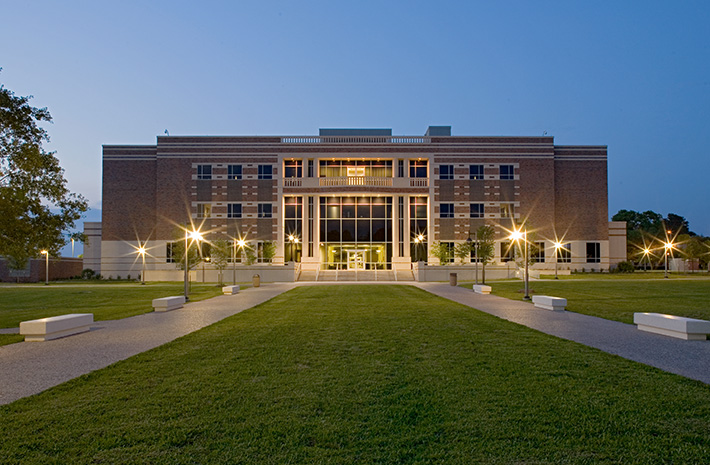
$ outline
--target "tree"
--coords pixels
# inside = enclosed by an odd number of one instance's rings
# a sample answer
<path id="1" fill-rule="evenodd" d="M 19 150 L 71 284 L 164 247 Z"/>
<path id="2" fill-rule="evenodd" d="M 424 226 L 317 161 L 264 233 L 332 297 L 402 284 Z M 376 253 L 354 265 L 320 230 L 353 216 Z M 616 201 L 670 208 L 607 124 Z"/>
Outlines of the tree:
<path id="1" fill-rule="evenodd" d="M 262 258 L 265 263 L 270 263 L 274 257 L 276 253 L 276 246 L 275 242 L 271 241 L 264 241 L 262 247 Z"/>
<path id="2" fill-rule="evenodd" d="M 495 255 L 495 229 L 489 225 L 485 225 L 478 228 L 477 233 L 478 249 L 477 251 L 478 259 L 482 265 L 482 283 L 485 284 L 485 267 L 487 263 L 491 262 Z"/>
<path id="3" fill-rule="evenodd" d="M 687 220 L 683 217 L 679 215 L 673 213 L 669 213 L 663 221 L 667 231 L 671 231 L 671 237 L 687 234 L 693 236 L 696 234 L 689 231 L 689 224 Z"/>
<path id="4" fill-rule="evenodd" d="M 683 239 L 683 250 L 687 258 L 691 261 L 691 265 L 696 262 L 697 262 L 699 266 L 701 259 L 706 252 L 706 247 L 698 236 L 685 235 L 682 239 Z M 693 269 L 696 267 L 692 267 Z"/>
<path id="5" fill-rule="evenodd" d="M 454 248 L 454 256 L 458 258 L 462 264 L 465 263 L 470 262 L 470 258 L 473 250 L 474 250 L 474 242 L 465 241 L 456 244 Z"/>
<path id="6" fill-rule="evenodd" d="M 440 265 L 447 265 L 451 260 L 453 255 L 451 248 L 448 243 L 436 242 L 432 244 L 431 255 L 439 259 Z"/>
<path id="7" fill-rule="evenodd" d="M 68 241 L 62 231 L 75 227 L 75 223 L 88 208 L 86 200 L 82 196 L 69 192 L 63 170 L 53 152 L 46 152 L 42 147 L 43 142 L 50 141 L 47 132 L 39 126 L 39 122 L 51 122 L 51 116 L 47 108 L 36 108 L 29 105 L 29 97 L 20 97 L 0 84 L 0 255 L 8 256 L 11 268 L 23 268 L 28 259 L 39 255 L 41 250 L 46 250 L 52 255 L 58 255 L 59 251 Z"/>
<path id="8" fill-rule="evenodd" d="M 171 256 L 178 269 L 185 270 L 185 230 L 182 228 L 177 228 L 173 234 L 174 240 L 171 244 Z M 188 270 L 195 268 L 202 260 L 202 248 L 205 245 L 189 239 L 188 242 Z"/>
<path id="9" fill-rule="evenodd" d="M 219 272 L 219 285 L 223 285 L 223 271 L 228 265 L 232 253 L 232 249 L 229 242 L 224 239 L 218 239 L 212 242 L 211 253 L 211 262 L 215 268 L 217 268 Z"/>

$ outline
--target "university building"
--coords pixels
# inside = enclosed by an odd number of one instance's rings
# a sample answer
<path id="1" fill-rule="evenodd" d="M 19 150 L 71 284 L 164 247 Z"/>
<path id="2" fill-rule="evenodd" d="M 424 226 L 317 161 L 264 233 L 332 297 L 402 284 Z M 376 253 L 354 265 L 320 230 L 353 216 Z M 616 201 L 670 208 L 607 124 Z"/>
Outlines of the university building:
<path id="1" fill-rule="evenodd" d="M 607 146 L 557 146 L 553 137 L 488 137 L 454 136 L 448 126 L 430 126 L 422 136 L 393 136 L 391 129 L 321 129 L 318 136 L 159 136 L 155 145 L 104 145 L 102 224 L 88 223 L 91 232 L 87 256 L 104 277 L 138 276 L 145 265 L 146 279 L 182 279 L 173 251 L 175 242 L 184 238 L 185 230 L 201 230 L 207 244 L 221 238 L 241 244 L 229 269 L 242 270 L 261 266 L 267 280 L 316 279 L 378 270 L 383 276 L 419 278 L 422 268 L 439 265 L 431 249 L 442 242 L 451 248 L 474 237 L 482 224 L 495 227 L 495 256 L 489 269 L 510 268 L 516 256 L 509 232 L 523 226 L 533 247 L 533 270 L 604 270 L 625 259 L 625 227 L 608 222 Z M 204 260 L 196 274 L 215 281 L 213 265 Z M 144 264 L 135 252 L 142 243 L 148 248 Z M 246 265 L 244 248 L 250 250 L 257 263 Z M 265 261 L 264 250 L 275 247 L 275 253 Z M 208 245 L 201 252 L 208 256 Z"/>

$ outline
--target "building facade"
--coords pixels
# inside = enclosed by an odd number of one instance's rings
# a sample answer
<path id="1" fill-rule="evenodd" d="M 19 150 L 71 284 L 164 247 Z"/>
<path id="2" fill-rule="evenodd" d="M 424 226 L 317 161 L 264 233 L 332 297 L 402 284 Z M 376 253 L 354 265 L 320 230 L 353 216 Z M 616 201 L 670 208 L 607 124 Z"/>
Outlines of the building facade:
<path id="1" fill-rule="evenodd" d="M 157 279 L 179 279 L 172 245 L 183 238 L 186 230 L 200 230 L 208 243 L 221 238 L 240 244 L 235 260 L 244 262 L 245 248 L 262 261 L 265 248 L 275 244 L 272 267 L 295 261 L 300 270 L 411 270 L 414 262 L 438 263 L 431 250 L 442 242 L 450 248 L 473 237 L 480 226 L 493 225 L 496 234 L 494 265 L 503 265 L 516 258 L 509 231 L 523 227 L 532 246 L 534 269 L 606 269 L 624 258 L 610 256 L 607 185 L 607 146 L 556 146 L 553 137 L 484 137 L 452 136 L 450 126 L 429 127 L 424 136 L 393 136 L 390 129 L 321 129 L 318 136 L 161 136 L 151 146 L 111 145 L 103 146 L 103 208 L 101 225 L 91 225 L 100 232 L 100 273 L 104 276 L 140 275 L 142 266 Z M 142 243 L 148 247 L 145 266 L 135 252 Z"/>

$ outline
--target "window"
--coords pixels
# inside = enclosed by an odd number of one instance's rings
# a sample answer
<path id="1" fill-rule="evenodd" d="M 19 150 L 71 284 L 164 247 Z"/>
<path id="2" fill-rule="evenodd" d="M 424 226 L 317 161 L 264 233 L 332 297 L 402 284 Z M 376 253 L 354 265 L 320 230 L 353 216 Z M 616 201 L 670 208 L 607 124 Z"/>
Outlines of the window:
<path id="1" fill-rule="evenodd" d="M 175 244 L 174 242 L 167 242 L 166 245 L 166 262 L 169 263 L 175 263 L 176 261 L 174 256 L 176 251 Z"/>
<path id="2" fill-rule="evenodd" d="M 258 165 L 258 179 L 262 179 L 267 180 L 272 179 L 273 173 L 273 169 L 272 165 Z"/>
<path id="3" fill-rule="evenodd" d="M 509 241 L 501 241 L 501 261 L 504 262 L 515 261 L 515 244 Z"/>
<path id="4" fill-rule="evenodd" d="M 587 263 L 600 263 L 601 259 L 600 243 L 596 242 L 586 242 L 586 249 Z"/>
<path id="5" fill-rule="evenodd" d="M 211 180 L 212 178 L 212 166 L 210 165 L 197 165 L 197 179 L 204 180 Z"/>
<path id="6" fill-rule="evenodd" d="M 266 203 L 259 203 L 258 206 L 258 218 L 272 218 L 272 204 Z"/>
<path id="7" fill-rule="evenodd" d="M 530 251 L 529 251 L 532 262 L 537 263 L 545 263 L 545 242 L 534 242 L 530 244 Z"/>
<path id="8" fill-rule="evenodd" d="M 410 178 L 428 178 L 427 174 L 428 160 L 410 160 L 409 164 L 410 170 Z"/>
<path id="9" fill-rule="evenodd" d="M 454 263 L 455 259 L 455 253 L 454 255 L 455 247 L 455 243 L 453 242 L 441 242 L 441 246 L 446 248 L 447 250 L 447 255 L 445 261 L 445 262 L 450 263 Z"/>
<path id="10" fill-rule="evenodd" d="M 445 180 L 449 180 L 454 179 L 454 166 L 452 165 L 440 165 L 440 179 Z"/>
<path id="11" fill-rule="evenodd" d="M 571 244 L 563 244 L 557 251 L 557 263 L 571 263 Z"/>
<path id="12" fill-rule="evenodd" d="M 440 204 L 440 218 L 454 218 L 454 204 L 450 203 L 444 203 Z"/>
<path id="13" fill-rule="evenodd" d="M 470 218 L 484 218 L 484 204 L 482 203 L 474 203 L 470 204 Z"/>
<path id="14" fill-rule="evenodd" d="M 197 217 L 200 218 L 210 218 L 211 216 L 211 204 L 205 203 L 199 203 L 201 204 L 197 204 Z"/>
<path id="15" fill-rule="evenodd" d="M 240 165 L 228 165 L 228 179 L 233 180 L 238 180 L 242 179 L 242 166 Z"/>
<path id="16" fill-rule="evenodd" d="M 503 180 L 513 180 L 514 178 L 514 165 L 500 165 L 500 179 Z"/>
<path id="17" fill-rule="evenodd" d="M 313 159 L 309 159 L 307 163 L 307 173 L 308 177 L 314 177 L 314 161 Z"/>
<path id="18" fill-rule="evenodd" d="M 398 167 L 397 176 L 400 177 L 404 177 L 405 175 L 405 166 L 404 161 L 403 159 L 399 159 L 398 162 Z"/>
<path id="19" fill-rule="evenodd" d="M 469 170 L 469 175 L 471 180 L 483 180 L 484 178 L 484 165 L 470 165 Z"/>
<path id="20" fill-rule="evenodd" d="M 302 177 L 302 160 L 284 160 L 284 178 L 294 178 L 298 177 L 298 178 Z"/>
<path id="21" fill-rule="evenodd" d="M 242 218 L 242 205 L 238 203 L 231 203 L 227 205 L 227 218 Z"/>
<path id="22" fill-rule="evenodd" d="M 500 217 L 503 218 L 513 218 L 514 216 L 514 205 L 511 203 L 501 203 L 500 206 Z"/>

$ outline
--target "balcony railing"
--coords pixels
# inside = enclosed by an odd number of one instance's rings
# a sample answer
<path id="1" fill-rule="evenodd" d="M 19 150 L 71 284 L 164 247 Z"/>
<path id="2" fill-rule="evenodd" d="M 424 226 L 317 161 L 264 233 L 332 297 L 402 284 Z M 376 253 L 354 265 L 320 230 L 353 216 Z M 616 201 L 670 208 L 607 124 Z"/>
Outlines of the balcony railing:
<path id="1" fill-rule="evenodd" d="M 342 177 L 323 177 L 319 178 L 319 185 L 324 187 L 331 186 L 366 186 L 387 187 L 391 187 L 393 184 L 393 178 L 387 177 L 357 176 L 344 176 Z"/>
<path id="2" fill-rule="evenodd" d="M 285 178 L 284 177 L 283 182 L 284 187 L 301 187 L 302 185 L 302 178 Z"/>
<path id="3" fill-rule="evenodd" d="M 428 187 L 428 178 L 410 178 L 410 187 Z"/>

